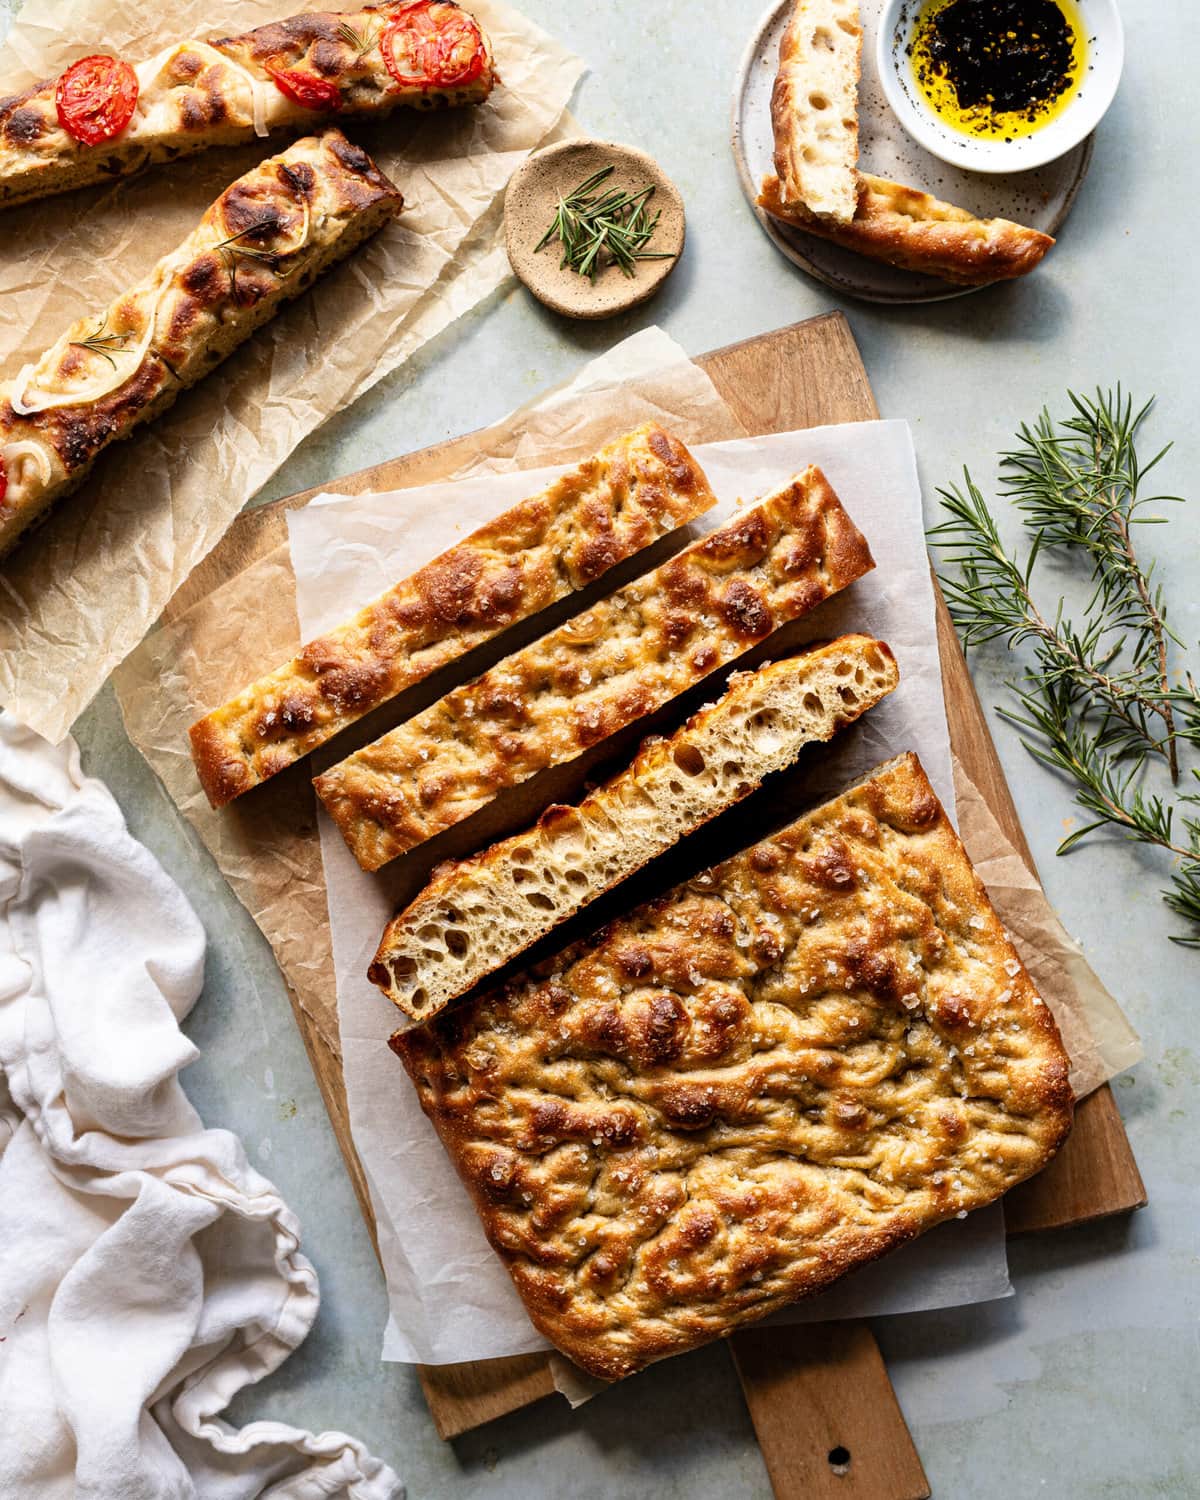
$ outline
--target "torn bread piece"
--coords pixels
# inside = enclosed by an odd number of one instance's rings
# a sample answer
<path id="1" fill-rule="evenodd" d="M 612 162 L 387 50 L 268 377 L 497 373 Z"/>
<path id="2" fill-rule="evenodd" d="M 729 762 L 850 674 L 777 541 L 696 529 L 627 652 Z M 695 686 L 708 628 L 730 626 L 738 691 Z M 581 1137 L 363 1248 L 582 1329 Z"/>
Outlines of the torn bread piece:
<path id="1" fill-rule="evenodd" d="M 512 626 L 600 578 L 610 569 L 708 510 L 716 501 L 704 475 L 684 444 L 656 423 L 647 423 L 609 444 L 538 493 L 512 507 L 367 605 L 350 621 L 304 646 L 294 659 L 253 684 L 191 726 L 191 750 L 199 777 L 212 806 L 218 807 L 275 775 L 381 704 Z"/>
<path id="2" fill-rule="evenodd" d="M 857 0 L 797 0 L 780 44 L 779 65 L 772 92 L 771 110 L 775 149 L 774 159 L 783 203 L 846 224 L 854 217 L 858 196 L 858 131 L 857 100 L 861 63 L 862 29 Z"/>
<path id="3" fill-rule="evenodd" d="M 915 189 L 862 173 L 855 217 L 847 224 L 807 213 L 787 202 L 778 176 L 765 177 L 758 202 L 768 213 L 807 232 L 864 255 L 910 271 L 937 276 L 956 284 L 979 285 L 1025 276 L 1037 266 L 1055 242 L 1051 236 L 1004 219 L 979 220 L 968 212 Z"/>
<path id="4" fill-rule="evenodd" d="M 873 568 L 867 544 L 818 467 L 812 467 L 641 579 L 635 580 L 314 779 L 318 794 L 362 868 L 372 870 L 468 817 L 501 793 L 552 766 L 570 762 L 598 743 L 652 713 Z"/>
<path id="5" fill-rule="evenodd" d="M 79 60 L 62 74 L 0 101 L 0 207 L 104 181 L 211 147 L 239 144 L 280 131 L 313 130 L 337 116 L 385 115 L 398 106 L 428 109 L 441 104 L 470 104 L 486 99 L 495 81 L 490 43 L 473 16 L 449 0 L 395 0 L 385 5 L 295 15 L 231 37 L 174 43 L 153 57 L 133 64 L 104 54 Z"/>
<path id="6" fill-rule="evenodd" d="M 306 138 L 237 179 L 207 210 L 196 229 L 140 282 L 104 309 L 75 323 L 43 356 L 0 387 L 0 554 L 10 548 L 23 531 L 84 480 L 100 452 L 167 409 L 181 392 L 207 374 L 319 276 L 394 217 L 404 204 L 400 193 L 367 154 L 334 128 Z"/>
<path id="7" fill-rule="evenodd" d="M 424 1021 L 518 955 L 578 911 L 712 819 L 755 791 L 767 776 L 792 764 L 806 744 L 827 741 L 893 691 L 900 678 L 893 655 L 884 642 L 851 634 L 760 669 L 732 677 L 723 698 L 696 714 L 670 738 L 649 741 L 628 768 L 574 806 L 550 806 L 532 829 L 495 844 L 472 858 L 437 867 L 428 887 L 389 923 L 368 974 L 372 981 L 408 1016 Z"/>
<path id="8" fill-rule="evenodd" d="M 609 1381 L 732 1332 L 816 1291 L 944 1221 L 981 1208 L 1044 1167 L 1068 1136 L 1074 1107 L 1064 1045 L 915 756 L 909 753 L 762 842 L 618 920 L 505 987 L 474 997 L 391 1040 L 536 1328 L 588 1373 Z"/>

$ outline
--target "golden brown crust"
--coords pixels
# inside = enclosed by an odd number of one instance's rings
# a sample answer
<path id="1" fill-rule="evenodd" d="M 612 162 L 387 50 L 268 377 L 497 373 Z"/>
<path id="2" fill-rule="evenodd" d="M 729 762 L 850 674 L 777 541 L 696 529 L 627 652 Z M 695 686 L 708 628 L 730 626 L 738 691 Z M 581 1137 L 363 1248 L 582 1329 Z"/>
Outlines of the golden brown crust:
<path id="1" fill-rule="evenodd" d="M 400 211 L 402 197 L 369 157 L 336 129 L 300 141 L 238 179 L 211 205 L 194 232 L 138 284 L 97 315 L 77 321 L 37 363 L 0 388 L 0 448 L 7 470 L 7 492 L 0 502 L 0 551 L 82 480 L 101 451 L 159 413 L 328 268 Z"/>
<path id="2" fill-rule="evenodd" d="M 751 1323 L 953 1216 L 984 1206 L 1045 1165 L 1069 1133 L 1073 1105 L 1063 1044 L 916 759 L 909 754 L 772 837 L 574 946 L 528 975 L 391 1040 L 537 1327 L 590 1374 L 611 1380 Z"/>
<path id="3" fill-rule="evenodd" d="M 363 869 L 373 869 L 471 815 L 503 790 L 517 785 L 543 769 L 564 763 L 668 702 L 872 568 L 869 548 L 819 469 L 815 467 L 658 568 L 441 699 L 438 703 L 316 778 L 318 793 Z"/>
<path id="4" fill-rule="evenodd" d="M 709 509 L 716 501 L 704 475 L 684 444 L 656 423 L 647 423 L 606 446 L 541 492 L 509 509 L 369 604 L 354 619 L 306 645 L 296 657 L 193 725 L 190 733 L 194 762 L 211 804 L 216 808 L 285 768 L 382 703 L 511 626 L 598 579 L 611 568 Z"/>
<path id="5" fill-rule="evenodd" d="M 806 745 L 827 740 L 895 689 L 900 675 L 889 646 L 868 636 L 848 634 L 752 672 L 734 674 L 721 698 L 693 715 L 672 737 L 647 740 L 630 766 L 574 806 L 550 806 L 535 825 L 468 858 L 437 866 L 426 889 L 388 924 L 368 976 L 409 1016 L 424 1021 L 516 957 L 582 907 L 754 791 L 767 776 L 792 764 Z"/>
<path id="6" fill-rule="evenodd" d="M 205 42 L 184 41 L 137 65 L 140 103 L 128 127 L 112 140 L 93 147 L 80 144 L 59 123 L 55 102 L 56 79 L 45 80 L 0 102 L 0 207 L 132 173 L 151 162 L 171 160 L 211 147 L 247 142 L 272 131 L 313 129 L 346 115 L 383 115 L 400 106 L 428 109 L 444 104 L 470 104 L 486 99 L 496 81 L 489 40 L 475 21 L 487 60 L 479 77 L 459 87 L 400 86 L 388 71 L 377 41 L 389 18 L 402 12 L 411 0 L 392 0 L 386 4 L 339 12 L 308 12 L 238 35 Z M 318 112 L 298 106 L 277 87 L 267 68 L 300 71 L 338 88 L 341 102 L 337 112 Z M 431 15 L 450 19 L 461 9 L 450 0 L 436 0 Z"/>
<path id="7" fill-rule="evenodd" d="M 979 220 L 966 211 L 910 187 L 861 173 L 858 207 L 852 222 L 845 224 L 807 214 L 785 201 L 778 177 L 770 175 L 764 178 L 758 204 L 772 215 L 799 228 L 864 255 L 914 272 L 935 275 L 958 284 L 981 285 L 1026 275 L 1038 265 L 1055 240 L 1037 230 L 1002 219 Z"/>

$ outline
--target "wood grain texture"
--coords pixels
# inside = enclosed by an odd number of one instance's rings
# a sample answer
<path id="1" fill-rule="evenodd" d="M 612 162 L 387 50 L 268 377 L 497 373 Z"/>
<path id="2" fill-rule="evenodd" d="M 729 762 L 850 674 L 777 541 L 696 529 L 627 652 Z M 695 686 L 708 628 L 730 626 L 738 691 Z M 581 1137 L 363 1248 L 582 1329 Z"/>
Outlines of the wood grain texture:
<path id="1" fill-rule="evenodd" d="M 876 1340 L 866 1324 L 857 1322 L 747 1330 L 734 1339 L 733 1359 L 743 1387 L 776 1500 L 926 1500 L 932 1493 L 886 1372 Z"/>
<path id="2" fill-rule="evenodd" d="M 1110 1086 L 1106 1084 L 1077 1105 L 1074 1129 L 1065 1146 L 1043 1172 L 1014 1189 L 1005 1199 L 1006 1227 L 1009 1235 L 1065 1228 L 1141 1208 L 1148 1202 L 1145 1187 Z"/>
<path id="3" fill-rule="evenodd" d="M 829 314 L 704 355 L 697 360 L 748 431 L 761 434 L 873 418 L 879 414 L 849 325 L 841 314 Z M 1110 1091 L 1105 1087 L 1080 1106 L 1074 1132 L 1054 1165 L 1006 1199 L 1012 1232 L 1058 1227 L 1140 1207 L 1146 1196 Z M 475 439 L 468 435 L 332 481 L 245 513 L 176 595 L 165 615 L 168 622 L 247 563 L 287 544 L 285 513 L 320 491 L 351 494 L 436 481 L 454 471 L 471 454 Z M 420 1368 L 420 1378 L 439 1434 L 448 1439 L 540 1398 L 554 1390 L 546 1356 Z M 1032 870 L 1033 862 L 963 656 L 939 593 L 938 635 L 951 738 L 959 758 Z M 771 1365 L 741 1352 L 744 1338 L 766 1343 L 782 1332 L 791 1351 L 798 1336 L 789 1330 L 760 1330 L 736 1336 L 732 1348 L 772 1478 L 780 1495 L 823 1495 L 823 1489 L 795 1489 L 801 1448 L 790 1437 L 801 1418 L 786 1378 L 783 1353 Z M 862 1323 L 827 1324 L 818 1346 L 807 1342 L 820 1325 L 805 1326 L 805 1347 L 821 1348 L 829 1368 L 854 1370 L 852 1401 L 861 1409 L 863 1425 L 904 1426 L 881 1360 L 868 1357 L 874 1339 Z M 374 1228 L 365 1180 L 349 1131 L 338 1040 L 303 1010 L 292 995 L 292 1006 L 370 1233 Z M 848 1489 L 848 1474 L 834 1476 L 822 1454 L 839 1496 L 871 1494 L 872 1500 L 900 1500 L 928 1493 L 919 1462 L 896 1471 L 897 1488 Z M 797 1378 L 800 1391 L 822 1364 L 806 1355 Z M 793 1408 L 786 1422 L 770 1416 L 780 1402 Z"/>

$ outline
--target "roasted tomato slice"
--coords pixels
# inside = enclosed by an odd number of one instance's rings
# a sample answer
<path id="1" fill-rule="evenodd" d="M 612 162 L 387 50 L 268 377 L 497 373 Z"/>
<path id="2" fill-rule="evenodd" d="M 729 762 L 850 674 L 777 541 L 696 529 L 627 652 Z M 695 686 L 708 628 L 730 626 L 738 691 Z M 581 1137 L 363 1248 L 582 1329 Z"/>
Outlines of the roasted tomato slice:
<path id="1" fill-rule="evenodd" d="M 135 110 L 139 91 L 136 73 L 128 63 L 109 55 L 94 55 L 82 59 L 71 65 L 58 79 L 55 92 L 56 109 L 60 125 L 75 139 L 85 145 L 97 145 L 114 138 L 126 128 Z"/>
<path id="2" fill-rule="evenodd" d="M 266 69 L 282 93 L 293 102 L 304 108 L 315 111 L 331 111 L 339 109 L 342 103 L 340 90 L 335 84 L 312 73 L 298 70 L 277 69 L 268 65 Z"/>
<path id="3" fill-rule="evenodd" d="M 379 44 L 385 64 L 399 86 L 448 88 L 467 85 L 483 73 L 486 57 L 482 35 L 473 18 L 456 6 L 434 0 L 416 0 L 390 20 Z"/>

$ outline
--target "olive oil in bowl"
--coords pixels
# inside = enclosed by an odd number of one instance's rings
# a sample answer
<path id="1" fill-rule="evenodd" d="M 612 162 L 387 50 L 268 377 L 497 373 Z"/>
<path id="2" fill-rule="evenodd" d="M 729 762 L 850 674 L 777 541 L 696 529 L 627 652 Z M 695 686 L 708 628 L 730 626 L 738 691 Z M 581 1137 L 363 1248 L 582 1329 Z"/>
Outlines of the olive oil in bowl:
<path id="1" fill-rule="evenodd" d="M 1010 141 L 1032 135 L 1063 115 L 1078 93 L 1088 66 L 1086 31 L 1074 0 L 926 0 L 916 17 L 906 48 L 916 88 L 946 127 L 981 140 Z"/>

